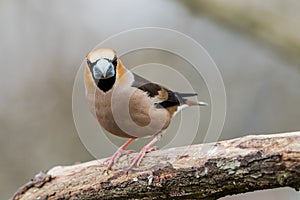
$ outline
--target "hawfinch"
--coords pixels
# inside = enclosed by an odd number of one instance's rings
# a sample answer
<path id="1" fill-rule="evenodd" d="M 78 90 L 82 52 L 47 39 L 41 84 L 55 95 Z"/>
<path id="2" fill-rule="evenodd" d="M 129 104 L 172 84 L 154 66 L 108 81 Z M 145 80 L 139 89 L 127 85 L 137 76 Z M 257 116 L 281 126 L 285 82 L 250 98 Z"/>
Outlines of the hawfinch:
<path id="1" fill-rule="evenodd" d="M 90 110 L 104 129 L 117 136 L 125 138 L 129 138 L 127 142 L 120 147 L 108 160 L 107 170 L 109 170 L 118 160 L 122 155 L 135 152 L 131 150 L 125 150 L 135 139 L 150 136 L 154 138 L 145 146 L 141 150 L 133 159 L 129 168 L 139 165 L 146 153 L 157 149 L 154 145 L 160 138 L 163 131 L 169 126 L 171 118 L 179 111 L 183 108 L 194 105 L 199 105 L 201 106 L 208 105 L 204 102 L 196 102 L 186 99 L 186 97 L 198 95 L 196 94 L 174 92 L 158 84 L 149 81 L 125 68 L 121 61 L 117 56 L 115 50 L 102 48 L 89 52 L 86 57 L 87 64 L 86 64 L 84 77 L 86 92 L 86 97 L 88 104 Z"/>

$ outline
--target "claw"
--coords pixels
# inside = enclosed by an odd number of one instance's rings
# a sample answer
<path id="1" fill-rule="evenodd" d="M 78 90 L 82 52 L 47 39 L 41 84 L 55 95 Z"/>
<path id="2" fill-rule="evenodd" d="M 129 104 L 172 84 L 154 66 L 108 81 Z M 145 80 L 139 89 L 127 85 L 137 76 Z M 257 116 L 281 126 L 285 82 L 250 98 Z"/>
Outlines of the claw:
<path id="1" fill-rule="evenodd" d="M 147 145 L 143 147 L 139 153 L 133 158 L 131 163 L 129 167 L 129 169 L 133 168 L 135 165 L 138 166 L 139 166 L 139 165 L 146 154 L 147 153 L 153 151 L 158 150 L 158 147 L 157 146 L 153 146 L 156 141 L 157 143 L 158 139 L 159 141 L 160 135 L 156 136 L 155 136 Z"/>
<path id="2" fill-rule="evenodd" d="M 106 162 L 103 163 L 107 163 L 108 162 L 107 168 L 106 169 L 107 171 L 110 170 L 115 163 L 118 162 L 118 161 L 122 155 L 126 155 L 136 152 L 133 150 L 125 150 L 130 143 L 134 141 L 134 139 L 132 138 L 130 139 L 117 150 L 111 157 L 104 161 Z"/>
<path id="3" fill-rule="evenodd" d="M 121 150 L 116 151 L 111 157 L 106 160 L 105 159 L 105 163 L 109 162 L 107 166 L 107 170 L 110 170 L 114 163 L 115 165 L 116 161 L 117 163 L 118 161 L 122 155 L 126 155 L 137 152 L 133 150 L 125 150 L 119 149 Z"/>

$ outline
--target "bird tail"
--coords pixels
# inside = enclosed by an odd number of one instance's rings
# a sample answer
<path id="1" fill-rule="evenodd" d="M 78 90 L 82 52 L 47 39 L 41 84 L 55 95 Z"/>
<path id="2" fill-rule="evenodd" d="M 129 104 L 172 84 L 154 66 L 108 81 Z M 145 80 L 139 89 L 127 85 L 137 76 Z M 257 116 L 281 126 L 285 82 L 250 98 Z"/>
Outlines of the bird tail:
<path id="1" fill-rule="evenodd" d="M 186 97 L 196 96 L 199 94 L 195 93 L 176 93 L 178 96 L 183 98 Z"/>
<path id="2" fill-rule="evenodd" d="M 187 104 L 189 106 L 197 105 L 200 106 L 208 106 L 209 104 L 205 102 L 201 101 L 195 101 L 185 100 L 185 104 Z"/>
<path id="3" fill-rule="evenodd" d="M 195 105 L 204 106 L 208 106 L 208 103 L 201 101 L 193 101 L 185 99 L 185 97 L 188 97 L 197 96 L 197 93 L 176 93 L 177 98 L 181 100 L 181 103 L 185 104 L 189 106 Z"/>

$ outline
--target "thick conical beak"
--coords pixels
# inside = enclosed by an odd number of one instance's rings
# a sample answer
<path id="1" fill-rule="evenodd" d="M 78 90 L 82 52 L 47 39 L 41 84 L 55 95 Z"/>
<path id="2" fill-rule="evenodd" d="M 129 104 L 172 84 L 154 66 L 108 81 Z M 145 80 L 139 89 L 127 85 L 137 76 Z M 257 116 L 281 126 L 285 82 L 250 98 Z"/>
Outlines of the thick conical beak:
<path id="1" fill-rule="evenodd" d="M 101 59 L 94 65 L 93 70 L 93 75 L 95 79 L 106 79 L 111 77 L 115 75 L 115 72 L 113 64 L 109 61 L 105 59 Z"/>

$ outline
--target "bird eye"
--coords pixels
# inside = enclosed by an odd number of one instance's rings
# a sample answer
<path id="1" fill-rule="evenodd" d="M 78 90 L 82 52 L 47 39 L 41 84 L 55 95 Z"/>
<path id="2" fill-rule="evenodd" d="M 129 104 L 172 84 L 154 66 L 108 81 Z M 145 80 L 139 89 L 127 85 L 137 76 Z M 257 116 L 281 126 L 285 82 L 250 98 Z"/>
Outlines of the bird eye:
<path id="1" fill-rule="evenodd" d="M 92 64 L 89 60 L 88 61 L 87 59 L 87 63 L 90 68 Z"/>
<path id="2" fill-rule="evenodd" d="M 91 61 L 87 59 L 87 63 L 90 69 L 91 68 L 96 64 L 96 62 L 92 63 Z"/>
<path id="3" fill-rule="evenodd" d="M 115 58 L 112 60 L 112 64 L 114 65 L 115 68 L 117 65 L 117 57 L 113 57 Z"/>

